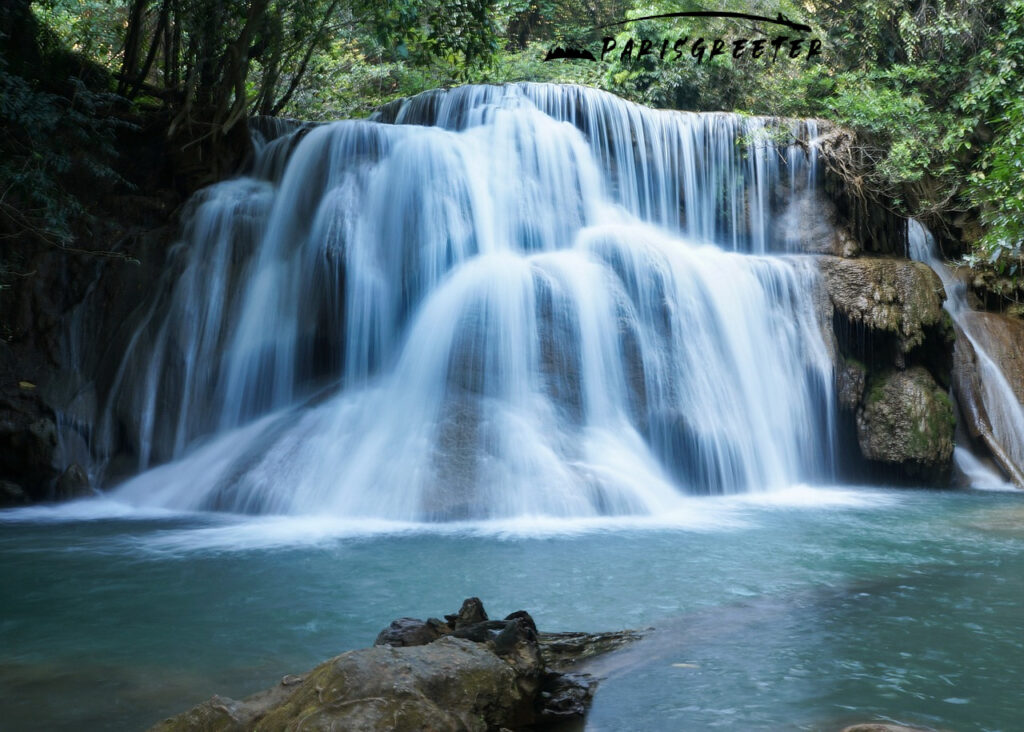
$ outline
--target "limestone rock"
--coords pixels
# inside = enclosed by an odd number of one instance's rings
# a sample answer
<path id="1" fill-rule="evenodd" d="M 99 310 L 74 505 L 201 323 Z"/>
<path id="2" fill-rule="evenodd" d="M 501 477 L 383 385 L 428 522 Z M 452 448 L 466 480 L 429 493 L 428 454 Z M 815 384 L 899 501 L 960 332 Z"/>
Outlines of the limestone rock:
<path id="1" fill-rule="evenodd" d="M 59 499 L 69 499 L 82 496 L 86 494 L 90 486 L 88 475 L 82 467 L 75 462 L 67 468 L 57 480 L 56 489 L 56 497 Z"/>
<path id="2" fill-rule="evenodd" d="M 386 629 L 382 630 L 375 641 L 374 645 L 388 645 L 398 647 L 424 645 L 440 638 L 442 633 L 438 626 L 429 620 L 425 622 L 414 618 L 400 618 L 393 621 Z"/>
<path id="3" fill-rule="evenodd" d="M 971 339 L 958 329 L 952 373 L 953 388 L 967 432 L 974 439 L 983 443 L 1001 469 L 1018 488 L 1024 489 L 1024 462 L 1019 444 L 1006 443 L 998 438 L 991 421 L 1006 405 L 989 396 L 979 358 Z M 964 315 L 973 335 L 1004 376 L 1018 400 L 1024 402 L 1024 323 L 992 313 L 972 312 Z"/>
<path id="4" fill-rule="evenodd" d="M 1018 401 L 1024 403 L 1024 321 L 994 313 L 975 311 L 963 315 L 973 336 L 977 339 L 979 344 L 993 360 L 1002 372 L 1013 389 Z"/>
<path id="5" fill-rule="evenodd" d="M 890 333 L 896 337 L 901 351 L 905 353 L 924 342 L 926 328 L 942 324 L 944 317 L 942 303 L 945 298 L 944 288 L 938 277 L 926 264 L 904 260 L 877 258 L 842 259 L 834 257 L 821 257 L 819 264 L 833 307 L 851 323 L 860 325 L 869 330 Z"/>
<path id="6" fill-rule="evenodd" d="M 448 621 L 401 618 L 382 631 L 375 647 L 343 653 L 300 676 L 288 675 L 276 686 L 240 701 L 217 696 L 180 715 L 165 720 L 152 728 L 153 732 L 268 730 L 471 730 L 530 729 L 580 718 L 589 704 L 596 682 L 586 674 L 564 673 L 549 666 L 532 617 L 521 610 L 500 621 L 489 620 L 480 599 L 470 597 L 456 614 L 446 616 Z M 583 657 L 614 648 L 640 636 L 629 631 L 621 634 L 553 634 L 557 637 L 572 636 L 574 650 Z M 588 638 L 606 642 L 595 645 Z"/>
<path id="7" fill-rule="evenodd" d="M 836 377 L 837 396 L 840 406 L 847 410 L 855 410 L 860 403 L 864 392 L 867 375 L 867 371 L 865 365 L 853 359 L 843 359 L 837 368 Z"/>
<path id="8" fill-rule="evenodd" d="M 867 459 L 903 468 L 911 475 L 943 474 L 948 471 L 953 449 L 953 433 L 955 422 L 952 405 L 948 397 L 924 368 L 914 367 L 904 371 L 890 370 L 872 376 L 868 383 L 863 406 L 858 410 L 856 421 L 858 440 L 862 453 Z"/>
<path id="9" fill-rule="evenodd" d="M 526 725 L 533 717 L 533 699 L 524 697 L 516 685 L 516 671 L 484 646 L 468 640 L 448 637 L 427 645 L 412 647 L 379 646 L 345 653 L 315 668 L 297 685 L 277 688 L 278 694 L 268 693 L 242 702 L 216 697 L 185 713 L 154 726 L 153 731 L 190 730 L 324 730 L 335 729 L 368 730 L 484 730 Z"/>

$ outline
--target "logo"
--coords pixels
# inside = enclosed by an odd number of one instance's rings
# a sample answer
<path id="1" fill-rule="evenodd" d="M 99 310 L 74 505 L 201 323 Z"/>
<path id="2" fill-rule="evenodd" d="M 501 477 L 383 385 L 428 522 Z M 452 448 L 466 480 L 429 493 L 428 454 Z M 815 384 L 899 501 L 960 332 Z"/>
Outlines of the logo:
<path id="1" fill-rule="evenodd" d="M 793 21 L 780 13 L 774 17 L 727 11 L 688 11 L 645 16 L 595 27 L 595 32 L 643 21 L 680 18 L 721 18 L 752 21 L 780 26 L 791 31 L 786 35 L 751 37 L 739 37 L 734 39 L 697 37 L 629 38 L 620 47 L 615 37 L 606 35 L 601 39 L 600 61 L 617 58 L 620 63 L 628 64 L 645 59 L 656 59 L 661 62 L 679 62 L 686 54 L 698 64 L 728 54 L 735 60 L 757 60 L 773 64 L 780 59 L 810 59 L 821 54 L 821 39 L 807 36 L 813 31 L 809 25 Z M 571 59 L 594 61 L 600 60 L 589 50 L 557 47 L 548 52 L 543 60 Z"/>

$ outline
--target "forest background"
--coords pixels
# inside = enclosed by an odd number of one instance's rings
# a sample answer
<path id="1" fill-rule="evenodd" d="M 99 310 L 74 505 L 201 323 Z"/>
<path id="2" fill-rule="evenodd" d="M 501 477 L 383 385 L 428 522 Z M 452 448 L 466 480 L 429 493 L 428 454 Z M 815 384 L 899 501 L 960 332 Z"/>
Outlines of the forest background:
<path id="1" fill-rule="evenodd" d="M 0 288 L 22 275 L 13 246 L 53 247 L 108 256 L 127 256 L 95 242 L 97 196 L 141 185 L 124 160 L 123 138 L 129 132 L 160 138 L 181 196 L 233 172 L 248 143 L 245 120 L 255 114 L 322 120 L 362 117 L 394 98 L 458 84 L 545 81 L 591 85 L 645 105 L 675 109 L 826 118 L 852 131 L 845 176 L 864 201 L 922 219 L 936 231 L 946 256 L 972 266 L 996 296 L 995 307 L 1021 314 L 1024 243 L 1024 0 L 762 0 L 702 2 L 607 0 L 397 0 L 5 0 L 0 9 L 0 237 Z M 782 36 L 820 39 L 820 55 L 755 59 L 728 52 L 698 60 L 688 53 L 693 41 Z M 812 27 L 802 35 L 772 23 L 732 18 L 674 18 L 628 22 L 624 20 L 680 11 L 734 12 L 786 18 Z M 632 39 L 686 39 L 686 55 L 674 62 L 651 54 L 621 54 Z M 555 47 L 589 49 L 599 60 L 543 60 Z M 600 60 L 608 36 L 617 47 Z"/>

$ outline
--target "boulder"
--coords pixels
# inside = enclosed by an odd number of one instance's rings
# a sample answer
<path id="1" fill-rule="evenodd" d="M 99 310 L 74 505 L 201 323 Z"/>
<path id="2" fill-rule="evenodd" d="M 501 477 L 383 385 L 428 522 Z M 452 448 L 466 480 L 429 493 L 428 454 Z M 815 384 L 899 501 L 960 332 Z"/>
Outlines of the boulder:
<path id="1" fill-rule="evenodd" d="M 942 325 L 945 315 L 941 305 L 946 296 L 941 280 L 925 263 L 883 258 L 844 259 L 826 256 L 819 258 L 819 267 L 834 308 L 849 322 L 867 330 L 889 334 L 895 338 L 901 352 L 906 353 L 924 342 L 927 328 Z"/>
<path id="2" fill-rule="evenodd" d="M 473 597 L 465 600 L 457 614 L 446 615 L 445 618 L 454 630 L 458 630 L 467 626 L 473 625 L 487 621 L 488 617 L 479 598 Z"/>
<path id="3" fill-rule="evenodd" d="M 458 613 L 446 616 L 447 621 L 400 618 L 379 634 L 375 647 L 344 653 L 299 676 L 288 675 L 276 686 L 241 701 L 215 696 L 189 711 L 154 725 L 153 732 L 189 730 L 217 731 L 302 729 L 307 730 L 524 730 L 583 717 L 597 682 L 586 674 L 564 673 L 566 656 L 553 649 L 559 668 L 548 662 L 545 649 L 559 645 L 542 645 L 532 617 L 521 610 L 499 621 L 489 620 L 479 598 L 468 598 Z M 637 632 L 603 634 L 548 634 L 584 658 L 640 638 Z"/>
<path id="4" fill-rule="evenodd" d="M 440 638 L 442 634 L 438 621 L 431 619 L 425 622 L 421 620 L 412 618 L 400 618 L 393 621 L 386 629 L 382 630 L 376 639 L 374 645 L 388 645 L 396 647 L 415 646 L 424 645 Z"/>
<path id="5" fill-rule="evenodd" d="M 179 716 L 164 721 L 151 729 L 166 732 L 174 730 L 280 730 L 289 729 L 320 730 L 340 729 L 361 730 L 485 730 L 526 725 L 533 720 L 533 699 L 525 697 L 519 690 L 515 670 L 485 646 L 465 639 L 446 637 L 426 645 L 411 647 L 380 646 L 344 653 L 315 668 L 291 686 L 282 685 L 242 702 L 216 697 Z"/>
<path id="6" fill-rule="evenodd" d="M 863 403 L 856 416 L 857 435 L 862 454 L 869 460 L 900 468 L 907 476 L 928 477 L 948 473 L 952 455 L 955 420 L 951 400 L 923 367 L 913 367 L 904 371 L 890 370 L 871 376 Z"/>

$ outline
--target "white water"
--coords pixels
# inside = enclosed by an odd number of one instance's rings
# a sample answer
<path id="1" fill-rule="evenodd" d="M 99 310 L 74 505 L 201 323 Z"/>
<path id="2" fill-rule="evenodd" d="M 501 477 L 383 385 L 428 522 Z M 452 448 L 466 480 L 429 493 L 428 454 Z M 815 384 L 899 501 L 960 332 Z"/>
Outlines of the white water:
<path id="1" fill-rule="evenodd" d="M 982 389 L 981 397 L 988 415 L 994 437 L 1008 457 L 1018 466 L 1024 466 L 1024 406 L 1018 400 L 1003 371 L 986 351 L 975 331 L 976 325 L 965 315 L 972 310 L 967 301 L 965 283 L 958 279 L 940 259 L 933 236 L 917 220 L 909 220 L 908 239 L 910 258 L 927 263 L 939 276 L 943 283 L 947 296 L 944 306 L 969 341 L 977 356 L 978 374 Z M 970 480 L 972 486 L 992 490 L 1003 490 L 1012 485 L 1004 481 L 1001 476 L 975 457 L 965 447 L 956 447 L 954 458 L 958 466 Z"/>
<path id="2" fill-rule="evenodd" d="M 814 187 L 815 155 L 795 145 L 777 148 L 764 118 L 655 112 L 586 88 L 531 85 L 472 87 L 423 95 L 383 112 L 378 120 L 324 125 L 261 145 L 253 176 L 213 186 L 197 196 L 175 263 L 181 273 L 138 330 L 102 412 L 97 451 L 114 444 L 118 430 L 135 447 L 141 469 L 172 459 L 118 487 L 114 497 L 140 506 L 261 513 L 316 514 L 401 521 L 668 514 L 685 494 L 773 490 L 830 476 L 833 464 L 832 367 L 813 311 L 814 268 L 796 259 L 765 254 L 786 251 L 793 237 L 777 235 L 777 221 L 794 219 L 788 204 Z M 805 140 L 815 134 L 813 124 L 791 128 Z"/>

